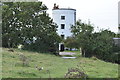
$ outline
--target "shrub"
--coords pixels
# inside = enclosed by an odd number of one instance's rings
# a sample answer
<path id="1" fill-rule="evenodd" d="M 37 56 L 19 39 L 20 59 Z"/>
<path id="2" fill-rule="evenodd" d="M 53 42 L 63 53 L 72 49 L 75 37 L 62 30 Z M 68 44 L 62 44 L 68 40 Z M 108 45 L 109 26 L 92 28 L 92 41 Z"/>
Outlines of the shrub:
<path id="1" fill-rule="evenodd" d="M 92 56 L 91 59 L 96 60 L 97 60 L 99 59 L 94 56 Z"/>
<path id="2" fill-rule="evenodd" d="M 82 71 L 78 68 L 70 68 L 69 70 L 68 68 L 68 72 L 65 74 L 65 78 L 87 78 L 87 75 Z"/>
<path id="3" fill-rule="evenodd" d="M 22 61 L 22 65 L 25 66 L 29 66 L 29 61 L 27 57 L 21 53 L 19 56 L 20 57 L 20 61 Z"/>

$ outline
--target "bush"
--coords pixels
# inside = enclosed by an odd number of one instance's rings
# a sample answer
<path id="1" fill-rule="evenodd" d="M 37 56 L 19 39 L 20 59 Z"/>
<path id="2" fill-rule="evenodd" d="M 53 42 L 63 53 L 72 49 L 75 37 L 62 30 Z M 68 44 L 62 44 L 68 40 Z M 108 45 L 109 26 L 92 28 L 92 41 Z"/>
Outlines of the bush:
<path id="1" fill-rule="evenodd" d="M 102 28 L 99 32 L 92 32 L 94 31 L 94 27 L 90 24 L 82 23 L 81 20 L 78 20 L 75 25 L 76 26 L 72 26 L 72 31 L 73 35 L 75 38 L 77 42 L 79 47 L 81 47 L 82 52 L 82 56 L 85 57 L 90 57 L 94 56 L 98 58 L 99 59 L 103 59 L 101 60 L 115 62 L 118 56 L 119 55 L 114 54 L 114 52 L 118 52 L 120 51 L 120 47 L 116 46 L 117 45 L 114 45 L 119 43 L 118 41 L 114 41 L 113 38 L 118 34 L 116 34 L 113 32 L 107 29 L 103 30 Z"/>
<path id="2" fill-rule="evenodd" d="M 78 68 L 70 68 L 69 70 L 68 68 L 68 72 L 65 74 L 65 78 L 85 78 L 83 79 L 87 78 L 87 75 L 82 71 Z"/>
<path id="3" fill-rule="evenodd" d="M 98 60 L 99 59 L 94 56 L 90 57 L 94 60 Z"/>
<path id="4" fill-rule="evenodd" d="M 21 53 L 19 56 L 20 57 L 20 61 L 21 61 L 23 66 L 29 66 L 29 61 L 27 57 Z"/>
<path id="5" fill-rule="evenodd" d="M 31 2 L 27 3 L 28 2 L 21 2 L 23 3 L 17 2 L 19 3 L 3 3 L 4 5 L 2 7 L 2 16 L 3 20 L 2 25 L 2 38 L 3 44 L 2 42 L 2 47 L 17 48 L 18 45 L 21 44 L 24 46 L 24 49 L 33 51 L 44 52 L 51 52 L 53 53 L 57 51 L 57 44 L 59 44 L 60 40 L 60 36 L 58 35 L 56 31 L 57 31 L 57 27 L 58 27 L 49 16 L 46 11 L 47 10 L 47 6 L 46 6 L 40 2 L 35 3 Z M 23 46 L 19 46 L 20 50 L 22 47 Z M 52 46 L 52 50 L 51 48 Z M 15 12 L 16 11 L 18 12 Z M 10 14 L 7 14 L 8 13 Z M 21 25 L 23 26 L 20 26 Z"/>

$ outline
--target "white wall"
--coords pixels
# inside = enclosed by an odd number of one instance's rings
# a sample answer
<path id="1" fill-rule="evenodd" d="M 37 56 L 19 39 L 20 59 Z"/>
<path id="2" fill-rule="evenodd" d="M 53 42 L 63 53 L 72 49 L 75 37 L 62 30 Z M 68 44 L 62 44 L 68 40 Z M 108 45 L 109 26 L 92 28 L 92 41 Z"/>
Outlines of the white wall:
<path id="1" fill-rule="evenodd" d="M 118 27 L 120 27 L 120 0 L 118 3 Z M 119 32 L 120 34 L 120 29 Z"/>
<path id="2" fill-rule="evenodd" d="M 74 14 L 76 14 L 76 10 L 72 9 L 64 9 L 66 8 L 63 9 L 59 8 L 61 9 L 56 9 L 52 10 L 53 21 L 58 25 L 58 29 L 57 33 L 60 35 L 63 35 L 61 34 L 65 35 L 65 38 L 72 35 L 71 30 L 71 25 L 74 25 L 76 20 L 74 19 L 76 19 L 76 15 Z M 65 29 L 61 29 L 61 24 L 65 24 Z M 61 20 L 61 16 L 65 16 L 65 20 Z"/>

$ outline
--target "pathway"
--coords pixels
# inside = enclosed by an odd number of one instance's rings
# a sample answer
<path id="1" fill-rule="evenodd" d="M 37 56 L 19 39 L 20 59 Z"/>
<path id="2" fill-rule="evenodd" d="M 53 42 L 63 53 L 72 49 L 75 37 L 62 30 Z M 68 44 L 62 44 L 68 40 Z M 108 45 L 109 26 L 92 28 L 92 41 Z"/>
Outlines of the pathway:
<path id="1" fill-rule="evenodd" d="M 74 55 L 76 53 L 70 52 L 60 52 L 59 55 Z"/>

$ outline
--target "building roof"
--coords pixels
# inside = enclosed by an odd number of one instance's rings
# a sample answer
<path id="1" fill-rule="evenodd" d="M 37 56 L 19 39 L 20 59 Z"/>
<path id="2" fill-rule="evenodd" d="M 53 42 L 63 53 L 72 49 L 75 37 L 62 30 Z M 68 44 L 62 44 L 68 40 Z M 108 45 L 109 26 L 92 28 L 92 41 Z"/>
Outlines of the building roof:
<path id="1" fill-rule="evenodd" d="M 51 9 L 54 10 L 75 10 L 76 12 L 76 9 L 68 8 L 59 8 L 57 9 Z"/>
<path id="2" fill-rule="evenodd" d="M 120 38 L 114 38 L 112 39 L 118 39 L 116 40 L 120 39 Z"/>

